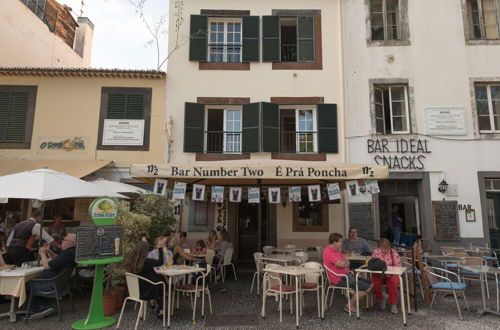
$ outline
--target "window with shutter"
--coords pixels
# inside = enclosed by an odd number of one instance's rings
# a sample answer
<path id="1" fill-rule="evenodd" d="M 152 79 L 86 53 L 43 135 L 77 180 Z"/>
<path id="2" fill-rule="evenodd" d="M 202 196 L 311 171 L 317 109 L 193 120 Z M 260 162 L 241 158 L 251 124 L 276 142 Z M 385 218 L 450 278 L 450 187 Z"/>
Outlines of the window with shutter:
<path id="1" fill-rule="evenodd" d="M 98 142 L 98 149 L 103 150 L 148 150 L 149 146 L 152 88 L 107 87 L 103 87 L 101 95 L 101 107 Z M 111 137 L 117 133 L 113 128 L 118 125 L 129 125 L 131 131 L 135 131 L 135 136 L 128 140 L 118 140 Z M 115 121 L 125 120 L 119 124 Z M 142 133 L 142 137 L 137 135 Z"/>
<path id="2" fill-rule="evenodd" d="M 37 88 L 34 86 L 0 86 L 0 148 L 5 148 L 26 149 L 30 148 L 33 123 L 35 101 Z"/>
<path id="3" fill-rule="evenodd" d="M 318 153 L 338 153 L 338 133 L 337 110 L 337 104 L 318 104 L 317 107 L 318 148 Z"/>

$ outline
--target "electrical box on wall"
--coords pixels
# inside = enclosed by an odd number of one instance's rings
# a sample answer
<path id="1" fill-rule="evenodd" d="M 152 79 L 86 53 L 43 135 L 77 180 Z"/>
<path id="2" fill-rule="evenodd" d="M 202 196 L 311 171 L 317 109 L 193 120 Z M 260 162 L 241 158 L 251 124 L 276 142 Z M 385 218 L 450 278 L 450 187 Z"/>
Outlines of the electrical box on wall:
<path id="1" fill-rule="evenodd" d="M 445 194 L 448 197 L 458 197 L 458 188 L 457 184 L 449 184 L 447 190 Z"/>

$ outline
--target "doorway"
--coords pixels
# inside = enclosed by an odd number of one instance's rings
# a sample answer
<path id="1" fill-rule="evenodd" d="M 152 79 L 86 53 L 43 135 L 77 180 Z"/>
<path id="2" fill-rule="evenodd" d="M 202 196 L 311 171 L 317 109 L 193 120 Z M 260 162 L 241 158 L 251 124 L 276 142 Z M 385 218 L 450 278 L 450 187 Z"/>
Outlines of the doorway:
<path id="1" fill-rule="evenodd" d="M 490 239 L 490 247 L 493 249 L 500 249 L 500 192 L 486 192 L 487 202 L 487 215 Z"/>
<path id="2" fill-rule="evenodd" d="M 253 254 L 258 251 L 261 251 L 262 246 L 267 244 L 268 238 L 268 205 L 265 201 L 258 204 L 254 203 L 249 203 L 243 198 L 240 204 L 239 202 L 237 215 L 238 223 L 238 264 L 248 264 L 250 265 L 254 263 Z M 258 216 L 259 208 L 261 213 L 261 223 L 258 222 L 259 214 Z"/>

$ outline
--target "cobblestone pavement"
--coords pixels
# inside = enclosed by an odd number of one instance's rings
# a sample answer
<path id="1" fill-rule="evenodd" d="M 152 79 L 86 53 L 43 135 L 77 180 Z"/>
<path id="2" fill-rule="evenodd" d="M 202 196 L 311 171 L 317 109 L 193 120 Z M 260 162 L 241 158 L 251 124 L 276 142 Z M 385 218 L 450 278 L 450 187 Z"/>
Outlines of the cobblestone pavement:
<path id="1" fill-rule="evenodd" d="M 239 274 L 238 281 L 227 280 L 225 287 L 227 291 L 223 293 L 212 289 L 213 315 L 208 314 L 205 320 L 198 312 L 195 326 L 191 324 L 192 311 L 190 307 L 189 298 L 181 297 L 180 309 L 175 311 L 172 320 L 171 329 L 195 329 L 199 328 L 218 329 L 292 329 L 295 325 L 295 316 L 290 314 L 288 303 L 284 303 L 283 323 L 279 323 L 279 312 L 273 298 L 267 298 L 267 314 L 265 320 L 260 317 L 261 298 L 249 293 L 252 273 Z M 500 317 L 489 315 L 478 318 L 475 312 L 480 305 L 480 291 L 477 283 L 473 283 L 471 288 L 466 292 L 471 312 L 464 311 L 464 321 L 459 320 L 455 304 L 452 297 L 445 298 L 431 310 L 423 306 L 423 302 L 419 300 L 418 311 L 408 316 L 408 329 L 500 329 Z M 317 317 L 316 296 L 313 292 L 305 294 L 305 305 L 300 324 L 301 329 L 336 329 L 340 328 L 355 329 L 402 329 L 403 325 L 401 314 L 394 315 L 388 311 L 379 311 L 375 305 L 373 310 L 365 311 L 358 321 L 355 316 L 350 317 L 343 310 L 346 299 L 337 292 L 335 296 L 333 307 L 326 311 L 324 321 Z M 40 320 L 30 321 L 26 326 L 21 318 L 15 323 L 10 323 L 7 318 L 1 318 L 0 323 L 0 329 L 48 329 L 52 330 L 61 329 L 69 329 L 73 322 L 86 317 L 90 296 L 88 292 L 75 294 L 76 313 L 72 312 L 68 300 L 64 300 L 62 305 L 63 315 L 63 321 L 59 322 L 57 313 Z M 133 302 L 126 307 L 121 329 L 133 329 L 136 315 Z M 140 321 L 139 329 L 160 329 L 162 325 L 161 320 L 150 314 L 146 321 Z M 491 297 L 488 302 L 491 308 L 496 308 L 495 288 L 491 280 L 490 289 Z M 9 304 L 2 304 L 0 308 L 0 313 L 8 310 Z M 222 322 L 228 326 L 212 326 Z M 465 308 L 464 302 L 460 298 L 459 303 Z"/>

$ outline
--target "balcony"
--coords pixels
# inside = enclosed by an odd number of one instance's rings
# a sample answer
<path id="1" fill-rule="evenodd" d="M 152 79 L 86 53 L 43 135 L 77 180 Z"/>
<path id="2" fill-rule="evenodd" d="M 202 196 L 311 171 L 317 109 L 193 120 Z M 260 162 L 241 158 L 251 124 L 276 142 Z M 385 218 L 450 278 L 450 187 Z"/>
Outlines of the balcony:
<path id="1" fill-rule="evenodd" d="M 281 62 L 297 62 L 297 45 L 295 44 L 282 44 L 281 47 Z"/>
<path id="2" fill-rule="evenodd" d="M 317 153 L 317 132 L 313 131 L 302 132 L 292 131 L 280 131 L 280 153 Z"/>
<path id="3" fill-rule="evenodd" d="M 224 131 L 205 131 L 205 153 L 241 153 L 241 132 L 232 131 L 228 132 Z"/>

